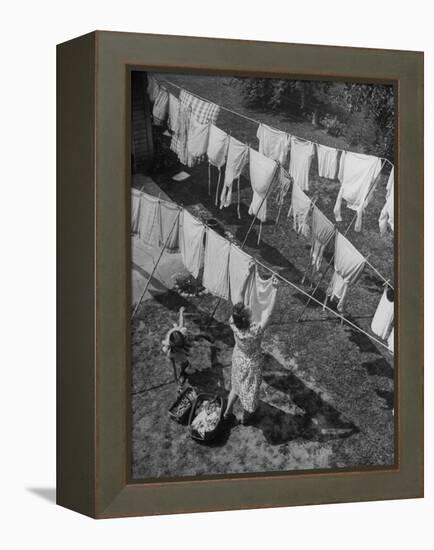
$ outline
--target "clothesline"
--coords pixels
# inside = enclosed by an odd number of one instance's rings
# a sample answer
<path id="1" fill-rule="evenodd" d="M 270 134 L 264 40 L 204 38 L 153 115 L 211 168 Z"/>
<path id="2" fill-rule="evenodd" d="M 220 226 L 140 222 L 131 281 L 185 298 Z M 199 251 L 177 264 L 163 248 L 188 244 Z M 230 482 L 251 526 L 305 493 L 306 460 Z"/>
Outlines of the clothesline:
<path id="1" fill-rule="evenodd" d="M 196 93 L 186 89 L 184 87 L 162 78 L 153 76 L 159 82 L 163 82 L 172 86 L 180 90 L 186 91 L 190 94 L 203 101 L 210 103 L 216 103 Z M 223 105 L 217 104 L 220 108 L 237 116 L 245 119 L 257 125 L 264 124 L 259 121 L 241 113 L 235 111 Z M 323 144 L 298 136 L 293 136 L 300 140 L 312 143 L 317 146 L 322 146 Z M 390 164 L 393 169 L 394 165 L 389 159 L 382 157 L 377 157 Z M 338 151 L 343 152 L 353 152 L 349 150 L 337 147 L 333 147 Z M 282 130 L 269 125 L 266 125 L 275 130 L 282 131 Z"/>
<path id="2" fill-rule="evenodd" d="M 325 309 L 329 310 L 334 315 L 347 323 L 356 330 L 362 333 L 373 341 L 382 346 L 392 353 L 388 346 L 359 327 L 340 314 L 336 312 L 328 306 L 323 304 L 318 300 L 302 289 L 257 259 L 258 258 L 251 257 L 256 264 L 269 271 L 270 273 L 278 278 L 315 302 Z M 184 210 L 184 207 L 174 201 L 168 201 L 164 199 L 158 199 L 162 202 L 165 202 L 171 204 L 175 204 L 180 210 Z M 208 228 L 206 224 L 189 212 L 190 215 L 198 222 Z"/>

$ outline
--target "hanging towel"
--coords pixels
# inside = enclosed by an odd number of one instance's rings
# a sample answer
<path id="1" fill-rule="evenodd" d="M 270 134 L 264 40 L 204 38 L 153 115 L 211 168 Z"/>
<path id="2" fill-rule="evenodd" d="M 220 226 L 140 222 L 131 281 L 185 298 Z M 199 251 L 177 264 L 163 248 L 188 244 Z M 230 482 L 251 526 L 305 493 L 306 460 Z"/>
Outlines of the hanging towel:
<path id="1" fill-rule="evenodd" d="M 205 226 L 198 220 L 193 217 L 185 208 L 182 215 L 182 228 L 180 234 L 180 246 L 183 263 L 188 271 L 196 278 L 197 278 L 203 263 L 204 239 Z"/>
<path id="2" fill-rule="evenodd" d="M 230 242 L 212 230 L 208 228 L 206 235 L 205 255 L 203 279 L 202 285 L 215 295 L 225 299 L 229 298 L 229 272 L 228 268 L 229 262 Z"/>
<path id="3" fill-rule="evenodd" d="M 294 181 L 303 192 L 309 190 L 309 172 L 314 150 L 314 144 L 308 141 L 301 140 L 291 135 L 290 151 L 289 174 L 293 177 Z"/>
<path id="4" fill-rule="evenodd" d="M 391 332 L 387 341 L 388 347 L 391 352 L 394 353 L 394 327 Z"/>
<path id="5" fill-rule="evenodd" d="M 175 204 L 165 201 L 160 201 L 160 222 L 161 226 L 160 237 L 160 246 L 165 246 L 165 251 L 171 253 L 179 252 L 179 228 L 180 208 Z"/>
<path id="6" fill-rule="evenodd" d="M 215 123 L 220 111 L 220 107 L 212 103 L 202 100 L 183 90 L 181 90 L 179 97 L 178 131 L 172 137 L 171 146 L 171 150 L 177 154 L 179 161 L 183 164 L 187 164 L 188 160 L 186 146 L 188 134 L 188 129 L 190 116 L 194 116 L 195 120 L 200 124 L 211 123 Z"/>
<path id="7" fill-rule="evenodd" d="M 154 103 L 157 98 L 160 88 L 159 84 L 155 78 L 152 74 L 148 73 L 148 79 L 147 92 L 149 99 L 151 103 Z"/>
<path id="8" fill-rule="evenodd" d="M 339 300 L 337 308 L 342 312 L 349 285 L 354 283 L 362 273 L 365 265 L 365 259 L 355 247 L 341 234 L 337 233 L 335 238 L 334 271 L 330 284 L 326 292 L 327 297 L 335 298 Z"/>
<path id="9" fill-rule="evenodd" d="M 336 221 L 342 221 L 341 214 L 341 204 L 343 198 L 347 203 L 347 207 L 357 212 L 357 217 L 355 227 L 355 231 L 360 231 L 362 226 L 362 215 L 364 210 L 368 204 L 371 196 L 368 197 L 372 185 L 381 170 L 381 159 L 374 156 L 360 154 L 344 151 L 341 156 L 340 162 L 339 175 L 341 186 L 334 209 L 334 213 Z"/>
<path id="10" fill-rule="evenodd" d="M 176 98 L 173 94 L 169 94 L 168 113 L 168 120 L 167 122 L 168 128 L 172 133 L 176 133 L 178 131 L 179 119 L 179 109 L 180 103 L 177 97 Z"/>
<path id="11" fill-rule="evenodd" d="M 131 188 L 131 232 L 136 234 L 140 234 L 140 212 L 141 208 L 142 192 L 134 188 Z"/>
<path id="12" fill-rule="evenodd" d="M 380 233 L 383 237 L 387 230 L 387 224 L 393 232 L 394 230 L 394 168 L 392 168 L 388 181 L 386 189 L 386 200 L 379 217 L 379 223 Z"/>
<path id="13" fill-rule="evenodd" d="M 141 240 L 147 244 L 153 246 L 159 246 L 160 244 L 161 233 L 160 214 L 160 202 L 158 198 L 144 193 L 142 193 L 140 208 L 140 223 L 139 221 L 140 236 Z"/>
<path id="14" fill-rule="evenodd" d="M 239 180 L 240 176 L 248 158 L 248 146 L 230 136 L 229 141 L 224 182 L 221 197 L 221 208 L 230 206 L 232 199 L 232 189 L 234 180 Z"/>
<path id="15" fill-rule="evenodd" d="M 242 291 L 251 272 L 251 266 L 253 265 L 253 261 L 252 257 L 235 245 L 231 244 L 229 259 L 229 268 L 230 296 L 233 305 L 243 300 L 243 296 Z"/>
<path id="16" fill-rule="evenodd" d="M 256 215 L 261 222 L 266 221 L 267 217 L 267 199 L 264 200 L 273 182 L 276 172 L 277 165 L 275 161 L 266 157 L 253 149 L 249 147 L 249 166 L 250 180 L 253 191 L 253 198 L 249 210 L 249 214 Z"/>
<path id="17" fill-rule="evenodd" d="M 204 124 L 209 122 L 215 124 L 217 120 L 220 111 L 220 107 L 213 103 L 201 99 L 184 90 L 181 90 L 179 98 L 182 104 L 187 107 L 190 107 L 193 115 L 198 122 Z"/>
<path id="18" fill-rule="evenodd" d="M 309 237 L 310 233 L 309 222 L 309 215 L 312 203 L 310 199 L 298 186 L 294 181 L 292 189 L 291 205 L 288 212 L 288 217 L 293 216 L 293 227 L 296 232 L 305 236 L 305 237 Z"/>
<path id="19" fill-rule="evenodd" d="M 209 123 L 201 123 L 196 120 L 194 116 L 190 116 L 187 144 L 187 164 L 190 168 L 204 159 L 207 149 L 208 143 L 209 127 Z"/>
<path id="20" fill-rule="evenodd" d="M 169 103 L 169 94 L 165 88 L 160 87 L 158 94 L 153 107 L 153 121 L 155 125 L 159 126 L 163 126 L 166 120 L 168 115 Z"/>
<path id="21" fill-rule="evenodd" d="M 276 281 L 273 276 L 268 279 L 264 279 L 260 277 L 257 266 L 251 271 L 244 296 L 244 303 L 252 311 L 252 321 L 256 323 L 261 323 L 262 319 L 271 314 L 271 308 L 274 306 L 277 289 Z"/>
<path id="22" fill-rule="evenodd" d="M 319 272 L 321 265 L 325 248 L 335 233 L 335 227 L 321 211 L 315 206 L 312 208 L 312 236 L 311 259 L 312 264 L 315 270 Z"/>
<path id="23" fill-rule="evenodd" d="M 381 338 L 385 340 L 388 336 L 393 324 L 394 316 L 394 309 L 393 290 L 389 288 L 385 288 L 376 310 L 375 314 L 372 320 L 371 327 L 372 332 Z"/>
<path id="24" fill-rule="evenodd" d="M 337 149 L 323 145 L 317 144 L 318 166 L 318 175 L 321 177 L 331 179 L 335 179 L 337 170 L 337 161 L 338 153 Z"/>
<path id="25" fill-rule="evenodd" d="M 257 137 L 259 141 L 259 152 L 265 156 L 277 161 L 281 164 L 283 164 L 287 158 L 290 144 L 290 135 L 282 131 L 270 127 L 264 124 L 260 124 L 257 131 Z"/>

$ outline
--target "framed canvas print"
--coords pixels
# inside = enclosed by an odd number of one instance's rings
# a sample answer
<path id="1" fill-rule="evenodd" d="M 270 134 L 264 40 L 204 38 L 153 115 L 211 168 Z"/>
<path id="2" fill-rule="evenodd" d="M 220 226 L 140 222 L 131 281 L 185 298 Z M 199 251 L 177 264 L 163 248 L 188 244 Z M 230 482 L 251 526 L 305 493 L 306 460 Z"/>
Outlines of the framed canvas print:
<path id="1" fill-rule="evenodd" d="M 58 474 L 57 503 L 95 518 L 419 497 L 423 494 L 423 53 L 109 32 L 94 32 L 58 46 Z"/>

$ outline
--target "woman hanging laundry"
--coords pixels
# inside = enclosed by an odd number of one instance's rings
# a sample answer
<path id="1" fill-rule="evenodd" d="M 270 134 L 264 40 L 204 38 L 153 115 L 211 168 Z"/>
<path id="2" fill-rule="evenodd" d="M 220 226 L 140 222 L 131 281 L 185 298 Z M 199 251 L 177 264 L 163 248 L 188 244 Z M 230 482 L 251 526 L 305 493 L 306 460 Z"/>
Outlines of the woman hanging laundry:
<path id="1" fill-rule="evenodd" d="M 262 380 L 263 358 L 261 343 L 264 330 L 268 324 L 274 307 L 276 293 L 273 293 L 273 302 L 261 319 L 256 322 L 252 320 L 252 311 L 241 302 L 234 305 L 230 324 L 234 334 L 235 342 L 232 359 L 231 382 L 231 388 L 224 416 L 226 420 L 232 417 L 232 409 L 238 399 L 243 407 L 242 424 L 248 424 L 257 408 L 259 400 L 260 387 Z M 276 286 L 277 281 L 273 281 Z"/>

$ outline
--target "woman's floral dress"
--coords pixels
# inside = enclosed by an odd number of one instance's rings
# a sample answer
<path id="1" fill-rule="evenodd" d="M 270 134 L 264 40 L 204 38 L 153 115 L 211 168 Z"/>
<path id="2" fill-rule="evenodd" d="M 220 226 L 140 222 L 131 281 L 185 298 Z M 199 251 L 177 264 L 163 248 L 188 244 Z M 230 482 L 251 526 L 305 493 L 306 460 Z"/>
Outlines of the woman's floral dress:
<path id="1" fill-rule="evenodd" d="M 233 331 L 235 339 L 235 346 L 233 352 L 232 361 L 231 382 L 233 391 L 237 394 L 244 409 L 250 413 L 254 412 L 258 404 L 260 387 L 262 380 L 262 367 L 263 361 L 261 344 L 263 328 L 258 324 L 253 322 L 248 330 L 240 330 L 234 324 L 231 317 L 230 324 Z"/>

